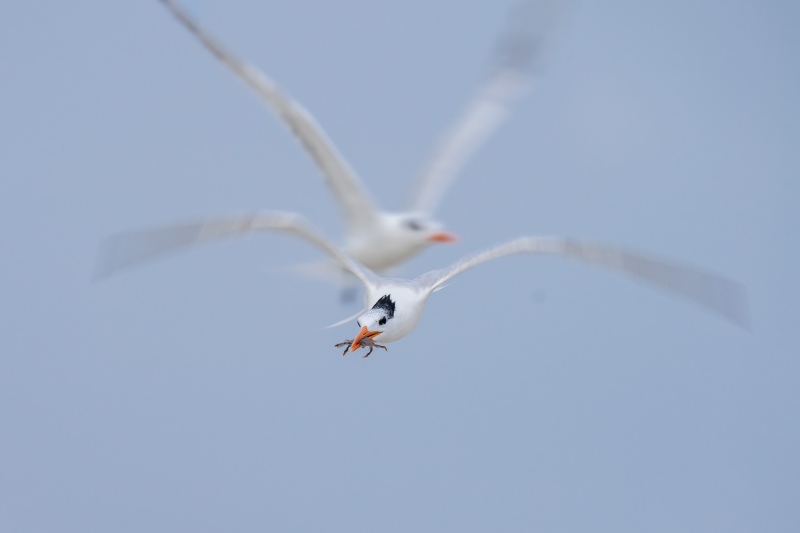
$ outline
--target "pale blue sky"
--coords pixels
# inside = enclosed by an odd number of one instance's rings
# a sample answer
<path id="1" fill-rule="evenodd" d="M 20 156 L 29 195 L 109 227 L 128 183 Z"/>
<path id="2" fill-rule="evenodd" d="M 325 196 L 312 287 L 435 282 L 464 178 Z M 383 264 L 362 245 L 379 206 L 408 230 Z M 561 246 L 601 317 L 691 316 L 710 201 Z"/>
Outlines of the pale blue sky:
<path id="1" fill-rule="evenodd" d="M 748 286 L 754 329 L 747 333 L 689 304 L 609 273 L 552 259 L 513 257 L 468 272 L 432 298 L 418 330 L 365 360 L 332 348 L 355 333 L 354 325 L 320 329 L 356 310 L 338 303 L 338 289 L 285 273 L 285 267 L 321 257 L 314 249 L 285 237 L 267 236 L 209 246 L 92 284 L 98 242 L 110 233 L 249 208 L 301 210 L 334 238 L 342 231 L 334 203 L 306 154 L 255 97 L 209 56 L 158 2 L 6 3 L 0 17 L 0 250 L 0 531 L 795 531 L 800 527 L 800 461 L 797 210 L 800 157 L 800 4 L 787 1 L 583 2 L 575 7 L 540 87 L 470 165 L 443 202 L 439 216 L 462 241 L 427 251 L 405 268 L 409 276 L 444 265 L 472 250 L 525 234 L 563 234 L 636 249 L 720 272 Z M 410 1 L 388 5 L 363 0 L 270 2 L 201 0 L 185 4 L 231 50 L 261 67 L 312 112 L 384 206 L 398 209 L 435 140 L 458 114 L 476 84 L 511 2 Z"/>

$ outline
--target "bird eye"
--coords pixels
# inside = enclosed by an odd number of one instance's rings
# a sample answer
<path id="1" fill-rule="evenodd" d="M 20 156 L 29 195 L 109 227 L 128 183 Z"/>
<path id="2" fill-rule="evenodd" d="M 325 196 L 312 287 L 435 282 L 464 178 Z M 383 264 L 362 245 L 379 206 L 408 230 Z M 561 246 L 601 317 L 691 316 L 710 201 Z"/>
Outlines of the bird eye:
<path id="1" fill-rule="evenodd" d="M 379 325 L 385 325 L 387 321 L 386 317 L 381 317 L 379 320 Z"/>
<path id="2" fill-rule="evenodd" d="M 408 228 L 414 231 L 418 231 L 422 229 L 423 229 L 421 224 L 415 220 L 408 220 L 404 223 Z"/>

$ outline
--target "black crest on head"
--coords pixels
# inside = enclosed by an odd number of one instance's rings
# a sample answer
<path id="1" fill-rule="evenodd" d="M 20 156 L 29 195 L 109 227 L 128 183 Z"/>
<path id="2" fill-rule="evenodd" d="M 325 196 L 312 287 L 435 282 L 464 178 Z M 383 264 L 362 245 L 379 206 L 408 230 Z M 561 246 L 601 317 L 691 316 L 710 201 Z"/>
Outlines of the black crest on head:
<path id="1" fill-rule="evenodd" d="M 389 319 L 393 318 L 394 313 L 395 309 L 395 302 L 391 299 L 391 295 L 384 295 L 376 302 L 372 309 L 380 309 L 384 310 L 386 314 Z"/>

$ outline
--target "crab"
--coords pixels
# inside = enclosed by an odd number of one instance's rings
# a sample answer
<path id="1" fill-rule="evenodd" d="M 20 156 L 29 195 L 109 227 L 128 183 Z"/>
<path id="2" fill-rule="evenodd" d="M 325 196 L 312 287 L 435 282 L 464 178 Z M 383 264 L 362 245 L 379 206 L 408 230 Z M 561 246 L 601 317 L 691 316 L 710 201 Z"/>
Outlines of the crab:
<path id="1" fill-rule="evenodd" d="M 363 347 L 368 347 L 369 349 L 366 355 L 362 356 L 364 358 L 368 357 L 372 352 L 375 347 L 381 348 L 388 352 L 386 346 L 375 343 L 370 337 L 363 337 L 360 341 L 357 349 Z M 354 340 L 346 340 L 342 342 L 335 345 L 335 347 L 340 348 L 345 345 L 345 349 L 343 353 L 343 356 L 347 354 Z"/>

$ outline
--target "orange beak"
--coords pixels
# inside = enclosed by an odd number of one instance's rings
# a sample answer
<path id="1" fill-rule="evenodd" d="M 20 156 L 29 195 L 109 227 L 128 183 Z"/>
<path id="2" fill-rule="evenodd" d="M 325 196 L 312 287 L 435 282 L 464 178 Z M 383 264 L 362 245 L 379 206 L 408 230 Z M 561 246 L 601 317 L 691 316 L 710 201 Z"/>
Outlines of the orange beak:
<path id="1" fill-rule="evenodd" d="M 371 338 L 379 334 L 380 332 L 369 332 L 366 326 L 362 326 L 361 330 L 351 344 L 350 351 L 353 352 L 357 349 L 361 347 L 360 343 L 362 339 L 367 338 Z"/>
<path id="2" fill-rule="evenodd" d="M 456 236 L 450 233 L 444 232 L 440 232 L 432 235 L 427 239 L 432 242 L 443 243 L 450 243 L 454 242 L 458 240 Z"/>

